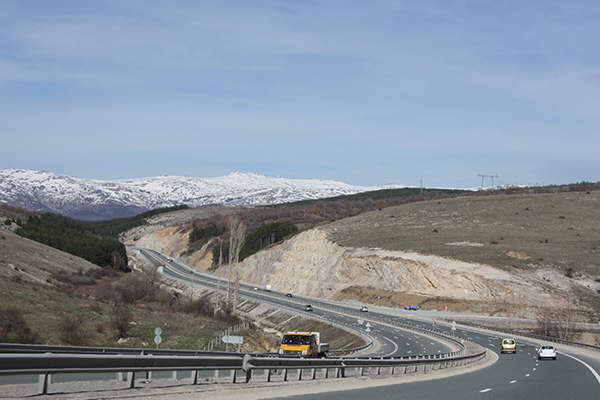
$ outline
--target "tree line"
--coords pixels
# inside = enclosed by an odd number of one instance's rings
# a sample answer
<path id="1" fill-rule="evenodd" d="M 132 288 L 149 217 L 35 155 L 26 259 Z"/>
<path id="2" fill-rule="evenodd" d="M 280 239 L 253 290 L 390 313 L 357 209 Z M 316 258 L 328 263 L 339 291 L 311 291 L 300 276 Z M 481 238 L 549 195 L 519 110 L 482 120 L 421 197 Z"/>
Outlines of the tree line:
<path id="1" fill-rule="evenodd" d="M 101 267 L 111 267 L 126 272 L 130 271 L 127 264 L 127 258 L 125 246 L 115 238 L 103 236 L 101 232 L 95 230 L 87 223 L 48 213 L 37 216 L 30 216 L 26 222 L 15 232 L 19 235 L 39 242 L 85 259 Z"/>
<path id="2" fill-rule="evenodd" d="M 278 222 L 262 224 L 258 228 L 245 236 L 245 239 L 239 253 L 239 261 L 240 261 L 264 248 L 276 243 L 280 242 L 284 239 L 298 232 L 297 226 L 288 220 L 283 222 Z M 224 263 L 229 260 L 229 244 L 223 241 L 222 245 L 215 244 L 213 248 L 213 257 L 214 263 L 218 263 L 219 260 L 223 260 Z"/>
<path id="3" fill-rule="evenodd" d="M 126 231 L 137 226 L 143 225 L 146 223 L 145 219 L 158 214 L 189 208 L 187 205 L 179 205 L 178 206 L 166 207 L 155 209 L 141 213 L 132 217 L 95 221 L 82 221 L 81 223 L 87 226 L 94 232 L 107 236 L 117 237 L 119 233 Z"/>

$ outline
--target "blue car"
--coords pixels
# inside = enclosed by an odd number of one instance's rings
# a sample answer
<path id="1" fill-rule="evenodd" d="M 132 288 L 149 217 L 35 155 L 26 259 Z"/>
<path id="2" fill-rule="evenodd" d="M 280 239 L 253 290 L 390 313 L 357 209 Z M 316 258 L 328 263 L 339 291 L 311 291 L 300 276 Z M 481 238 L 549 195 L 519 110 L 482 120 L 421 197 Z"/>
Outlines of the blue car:
<path id="1" fill-rule="evenodd" d="M 415 311 L 419 309 L 419 306 L 417 305 L 410 305 L 405 307 L 405 310 L 413 310 Z"/>

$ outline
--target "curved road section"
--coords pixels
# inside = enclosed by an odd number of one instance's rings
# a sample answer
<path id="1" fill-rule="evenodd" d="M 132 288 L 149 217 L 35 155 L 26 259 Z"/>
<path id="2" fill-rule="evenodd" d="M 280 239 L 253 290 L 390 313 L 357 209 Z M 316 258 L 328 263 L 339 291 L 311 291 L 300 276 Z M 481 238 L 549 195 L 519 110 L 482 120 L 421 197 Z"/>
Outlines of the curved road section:
<path id="1" fill-rule="evenodd" d="M 240 295 L 259 302 L 267 303 L 279 308 L 312 318 L 316 317 L 325 321 L 357 331 L 372 338 L 376 344 L 361 355 L 371 357 L 399 357 L 409 355 L 446 353 L 454 350 L 445 344 L 426 336 L 396 328 L 387 324 L 394 323 L 394 318 L 380 314 L 380 319 L 373 321 L 374 313 L 369 316 L 369 333 L 365 329 L 366 322 L 362 326 L 358 324 L 358 319 L 365 319 L 363 315 L 352 316 L 357 310 L 347 307 L 339 307 L 332 311 L 332 304 L 302 297 L 287 298 L 283 293 L 273 291 L 269 292 L 254 290 L 253 286 L 245 284 L 240 284 Z M 214 289 L 224 288 L 224 281 L 208 274 L 201 274 L 154 251 L 144 249 L 140 252 L 148 258 L 159 265 L 163 266 L 163 274 L 191 286 L 209 287 Z M 309 313 L 304 311 L 304 305 L 310 303 L 313 307 L 313 312 Z"/>
<path id="2" fill-rule="evenodd" d="M 501 399 L 520 400 L 548 399 L 565 400 L 600 399 L 600 356 L 589 354 L 570 354 L 559 349 L 557 360 L 538 360 L 534 341 L 519 340 L 517 354 L 502 354 L 492 366 L 470 373 L 441 379 L 342 391 L 287 397 L 285 399 L 409 399 L 453 400 L 474 399 Z M 371 356 L 401 356 L 413 354 L 429 354 L 449 351 L 448 347 L 426 337 L 391 327 L 382 323 L 410 324 L 424 329 L 431 328 L 431 323 L 379 313 L 369 312 L 368 316 L 375 326 L 369 334 L 383 344 Z M 149 258 L 163 263 L 165 273 L 176 279 L 199 285 L 216 288 L 219 280 L 213 276 L 194 272 L 188 268 L 151 250 L 140 250 Z M 356 318 L 347 314 L 357 314 L 357 310 L 341 303 L 295 296 L 294 300 L 312 304 L 316 314 L 342 325 L 357 328 Z M 453 333 L 450 327 L 438 325 L 437 329 L 448 334 L 452 333 L 495 351 L 499 349 L 501 338 L 498 334 L 457 327 Z M 246 297 L 261 301 L 265 301 L 302 312 L 301 304 L 287 301 L 283 293 L 271 292 L 267 295 L 253 290 L 253 286 L 241 284 L 240 290 Z"/>

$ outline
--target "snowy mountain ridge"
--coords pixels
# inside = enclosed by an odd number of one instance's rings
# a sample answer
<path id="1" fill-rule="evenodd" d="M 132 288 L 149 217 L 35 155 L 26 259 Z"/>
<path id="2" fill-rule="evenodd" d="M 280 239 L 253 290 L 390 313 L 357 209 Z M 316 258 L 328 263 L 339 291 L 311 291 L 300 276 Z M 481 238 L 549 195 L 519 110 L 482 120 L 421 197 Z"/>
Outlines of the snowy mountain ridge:
<path id="1" fill-rule="evenodd" d="M 146 210 L 183 204 L 193 207 L 212 205 L 251 206 L 256 205 L 266 205 L 352 194 L 385 188 L 377 186 L 356 186 L 337 181 L 318 179 L 295 179 L 266 177 L 255 173 L 233 172 L 226 176 L 206 178 L 179 176 L 162 176 L 115 180 L 104 180 L 77 178 L 55 174 L 51 172 L 22 169 L 2 169 L 0 173 L 0 203 L 56 213 L 76 218 L 87 219 L 99 219 L 129 216 Z M 385 187 L 403 187 L 394 185 Z"/>

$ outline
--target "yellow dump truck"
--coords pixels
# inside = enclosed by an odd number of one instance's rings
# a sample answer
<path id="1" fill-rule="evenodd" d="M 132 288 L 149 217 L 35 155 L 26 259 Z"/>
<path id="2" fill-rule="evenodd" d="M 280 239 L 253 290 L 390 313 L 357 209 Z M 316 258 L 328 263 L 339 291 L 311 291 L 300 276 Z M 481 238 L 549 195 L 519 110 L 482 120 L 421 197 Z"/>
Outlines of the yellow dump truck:
<path id="1" fill-rule="evenodd" d="M 320 342 L 320 332 L 287 332 L 283 334 L 279 351 L 279 355 L 285 357 L 326 357 L 326 354 L 329 350 L 329 344 Z"/>

